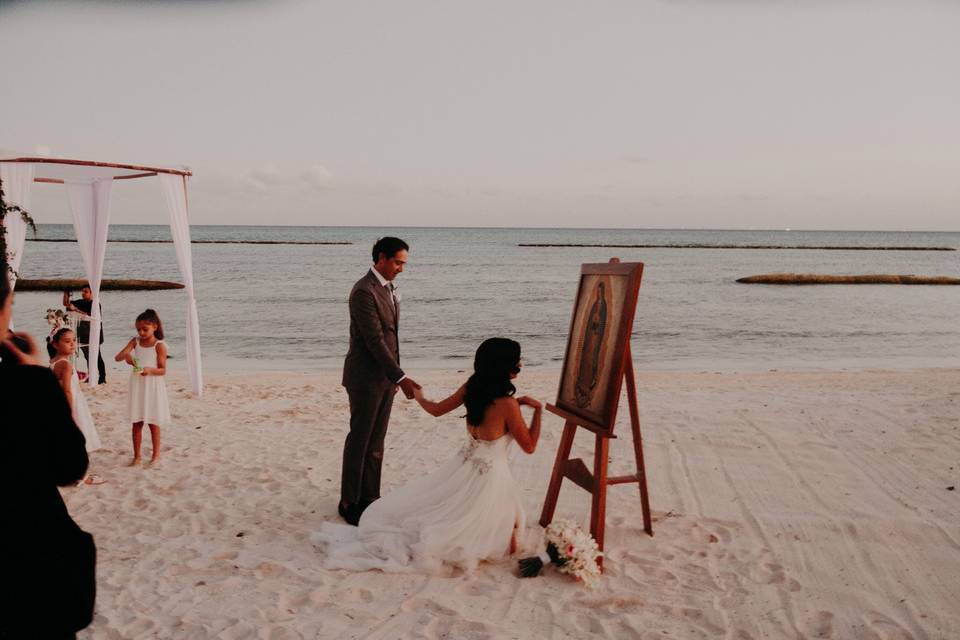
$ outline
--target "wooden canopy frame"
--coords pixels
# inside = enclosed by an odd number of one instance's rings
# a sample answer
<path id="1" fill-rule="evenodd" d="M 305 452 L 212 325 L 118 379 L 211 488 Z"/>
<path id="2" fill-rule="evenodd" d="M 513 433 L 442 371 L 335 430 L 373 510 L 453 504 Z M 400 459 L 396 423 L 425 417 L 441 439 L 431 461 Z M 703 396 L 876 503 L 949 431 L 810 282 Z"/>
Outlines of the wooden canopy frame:
<path id="1" fill-rule="evenodd" d="M 140 173 L 117 175 L 113 176 L 114 180 L 134 179 L 155 176 L 160 173 L 179 175 L 185 178 L 193 175 L 191 171 L 183 169 L 144 166 L 118 163 L 113 163 L 43 157 L 19 157 L 15 158 L 0 158 L 0 162 L 65 165 L 121 169 Z M 64 184 L 64 179 L 37 177 L 34 182 L 41 183 Z"/>
<path id="2" fill-rule="evenodd" d="M 107 215 L 103 220 L 98 220 L 99 208 L 96 202 L 96 191 L 109 185 L 112 189 L 112 181 L 158 177 L 169 210 L 171 231 L 177 254 L 177 263 L 183 276 L 187 295 L 187 358 L 193 392 L 201 397 L 203 392 L 202 364 L 199 335 L 199 321 L 193 283 L 193 264 L 190 245 L 187 178 L 194 176 L 190 169 L 182 166 L 178 168 L 48 157 L 18 156 L 16 152 L 6 151 L 0 159 L 5 172 L 17 165 L 28 168 L 28 172 L 12 171 L 17 187 L 17 199 L 25 198 L 28 202 L 33 183 L 64 184 L 68 190 L 68 200 L 74 186 L 89 187 L 93 190 L 81 196 L 92 204 L 96 227 L 93 231 L 99 233 L 109 227 L 109 200 L 105 208 Z M 100 256 L 99 263 L 85 274 L 92 280 L 91 270 L 102 284 L 102 252 L 106 249 L 96 246 L 93 252 Z M 92 331 L 99 332 L 99 287 L 94 292 L 94 309 Z M 88 361 L 95 360 L 99 346 L 95 341 L 91 346 Z M 18 238 L 17 251 L 22 251 L 26 236 Z M 100 238 L 90 238 L 87 232 L 83 237 L 96 244 Z M 77 213 L 74 209 L 74 229 L 78 228 Z"/>

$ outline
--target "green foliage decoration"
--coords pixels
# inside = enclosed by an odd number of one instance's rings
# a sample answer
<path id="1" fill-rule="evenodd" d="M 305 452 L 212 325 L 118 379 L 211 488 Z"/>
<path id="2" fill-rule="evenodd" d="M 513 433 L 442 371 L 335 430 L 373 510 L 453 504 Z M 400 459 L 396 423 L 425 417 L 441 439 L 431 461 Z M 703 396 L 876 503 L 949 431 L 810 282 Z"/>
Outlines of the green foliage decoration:
<path id="1" fill-rule="evenodd" d="M 18 277 L 19 275 L 12 268 L 9 263 L 9 257 L 7 248 L 5 220 L 8 215 L 19 215 L 23 221 L 32 231 L 35 237 L 37 234 L 37 227 L 29 212 L 16 205 L 8 205 L 4 197 L 2 180 L 0 180 L 0 256 L 3 256 L 8 270 Z"/>

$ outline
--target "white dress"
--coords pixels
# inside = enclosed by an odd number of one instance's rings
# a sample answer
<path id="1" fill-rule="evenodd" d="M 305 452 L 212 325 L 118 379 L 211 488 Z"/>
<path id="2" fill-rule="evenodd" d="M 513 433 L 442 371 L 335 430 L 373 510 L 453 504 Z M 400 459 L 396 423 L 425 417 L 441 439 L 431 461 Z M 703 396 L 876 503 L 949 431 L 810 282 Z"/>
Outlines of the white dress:
<path id="1" fill-rule="evenodd" d="M 144 376 L 135 370 L 131 375 L 129 384 L 128 405 L 129 422 L 133 423 L 140 422 L 147 424 L 165 425 L 169 423 L 170 419 L 169 407 L 165 382 L 165 376 L 148 375 Z M 157 366 L 157 359 L 156 346 L 163 341 L 157 341 L 154 346 L 148 347 L 140 346 L 138 338 L 134 338 L 135 346 L 133 353 L 141 369 Z"/>
<path id="2" fill-rule="evenodd" d="M 375 569 L 392 572 L 441 573 L 455 566 L 471 571 L 480 561 L 501 559 L 509 555 L 512 536 L 516 528 L 518 540 L 525 527 L 525 516 L 518 490 L 509 466 L 507 452 L 513 437 L 506 435 L 492 441 L 477 440 L 468 435 L 468 440 L 458 453 L 432 473 L 418 478 L 376 501 L 365 510 L 357 527 L 325 521 L 311 539 L 322 547 L 324 567 L 330 569 L 366 570 Z"/>
<path id="3" fill-rule="evenodd" d="M 73 413 L 74 420 L 85 437 L 87 453 L 102 449 L 102 443 L 94 424 L 93 419 L 86 400 L 81 390 L 81 386 L 76 367 L 73 367 L 71 379 L 71 391 L 73 399 Z M 56 370 L 56 365 L 65 360 L 58 360 L 50 365 L 51 369 Z"/>

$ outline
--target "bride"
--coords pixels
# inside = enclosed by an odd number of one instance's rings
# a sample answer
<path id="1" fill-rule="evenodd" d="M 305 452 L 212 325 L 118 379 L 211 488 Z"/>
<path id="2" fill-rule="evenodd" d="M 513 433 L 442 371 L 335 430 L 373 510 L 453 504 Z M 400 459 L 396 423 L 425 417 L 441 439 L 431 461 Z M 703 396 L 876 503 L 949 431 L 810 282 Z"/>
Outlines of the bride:
<path id="1" fill-rule="evenodd" d="M 426 399 L 420 389 L 414 396 L 423 409 L 437 418 L 464 404 L 467 412 L 465 442 L 457 454 L 429 475 L 418 478 L 371 504 L 363 513 L 358 527 L 325 522 L 312 537 L 325 551 L 324 568 L 358 570 L 378 569 L 393 572 L 438 572 L 450 566 L 471 570 L 481 561 L 501 559 L 516 550 L 518 532 L 523 532 L 525 517 L 519 494 L 508 464 L 507 449 L 513 441 L 526 453 L 533 453 L 540 435 L 542 405 L 528 396 L 514 397 L 516 390 L 511 381 L 521 371 L 520 344 L 507 338 L 491 338 L 482 343 L 475 354 L 474 373 L 453 395 L 436 403 Z M 528 429 L 520 409 L 523 404 L 534 409 L 531 425 Z"/>

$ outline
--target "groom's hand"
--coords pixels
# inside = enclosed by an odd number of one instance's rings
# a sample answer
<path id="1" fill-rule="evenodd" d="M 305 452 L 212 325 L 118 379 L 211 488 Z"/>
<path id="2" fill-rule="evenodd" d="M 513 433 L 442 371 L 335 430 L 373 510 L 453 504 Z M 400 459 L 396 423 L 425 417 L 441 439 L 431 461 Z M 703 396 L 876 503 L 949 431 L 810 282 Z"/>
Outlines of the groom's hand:
<path id="1" fill-rule="evenodd" d="M 404 394 L 407 399 L 413 399 L 415 389 L 419 389 L 423 387 L 408 377 L 402 380 L 398 385 Z"/>

